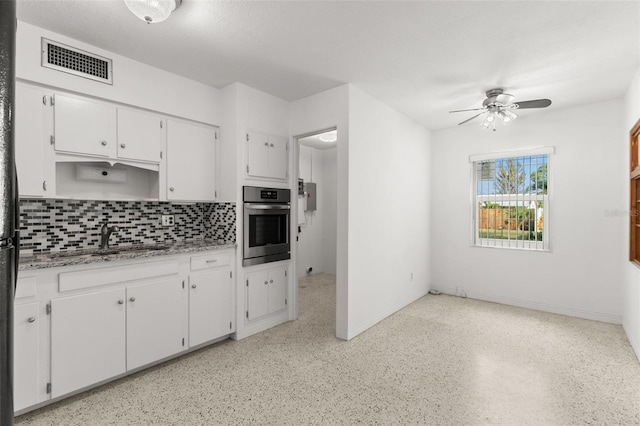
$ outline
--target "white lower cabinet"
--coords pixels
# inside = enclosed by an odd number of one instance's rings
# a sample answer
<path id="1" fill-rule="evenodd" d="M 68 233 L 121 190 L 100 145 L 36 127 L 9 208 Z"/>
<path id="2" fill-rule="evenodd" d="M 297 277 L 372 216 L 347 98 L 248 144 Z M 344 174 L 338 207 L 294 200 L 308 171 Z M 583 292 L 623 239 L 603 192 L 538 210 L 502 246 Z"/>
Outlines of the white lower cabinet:
<path id="1" fill-rule="evenodd" d="M 125 326 L 126 308 L 124 287 L 110 290 L 98 291 L 87 294 L 51 300 L 51 396 L 54 398 L 121 374 L 126 371 L 125 347 Z"/>
<path id="2" fill-rule="evenodd" d="M 232 284 L 231 271 L 228 267 L 217 270 L 192 273 L 189 278 L 190 289 L 189 302 L 189 346 L 192 347 L 232 333 Z"/>
<path id="3" fill-rule="evenodd" d="M 188 349 L 229 335 L 235 331 L 235 287 L 233 277 L 234 249 L 227 249 L 146 259 L 139 261 L 115 261 L 107 266 L 68 266 L 26 272 L 21 271 L 14 308 L 14 378 L 15 410 L 23 413 L 40 404 L 98 384 L 166 359 L 177 356 Z"/>
<path id="4" fill-rule="evenodd" d="M 185 311 L 179 307 L 184 306 L 186 291 L 183 287 L 184 280 L 173 278 L 127 287 L 127 339 L 127 370 L 131 370 L 175 354 L 185 349 L 185 341 L 184 326 L 186 322 Z"/>
<path id="5" fill-rule="evenodd" d="M 287 306 L 287 270 L 285 266 L 277 269 L 250 273 L 246 275 L 247 300 L 246 307 L 246 317 L 249 321 L 257 319 L 270 314 L 284 310 Z"/>
<path id="6" fill-rule="evenodd" d="M 35 404 L 39 402 L 39 341 L 40 337 L 39 328 L 39 302 L 17 305 L 14 308 L 14 409 L 17 411 Z"/>

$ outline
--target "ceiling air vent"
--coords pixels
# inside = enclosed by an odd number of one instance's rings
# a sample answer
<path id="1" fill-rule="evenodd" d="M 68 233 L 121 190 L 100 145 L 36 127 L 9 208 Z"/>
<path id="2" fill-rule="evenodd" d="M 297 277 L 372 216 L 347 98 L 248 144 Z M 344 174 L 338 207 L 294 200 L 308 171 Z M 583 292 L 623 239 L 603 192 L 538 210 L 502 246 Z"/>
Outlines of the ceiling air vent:
<path id="1" fill-rule="evenodd" d="M 41 53 L 42 57 L 41 66 L 72 74 L 108 84 L 112 84 L 112 60 L 82 50 L 43 38 Z"/>

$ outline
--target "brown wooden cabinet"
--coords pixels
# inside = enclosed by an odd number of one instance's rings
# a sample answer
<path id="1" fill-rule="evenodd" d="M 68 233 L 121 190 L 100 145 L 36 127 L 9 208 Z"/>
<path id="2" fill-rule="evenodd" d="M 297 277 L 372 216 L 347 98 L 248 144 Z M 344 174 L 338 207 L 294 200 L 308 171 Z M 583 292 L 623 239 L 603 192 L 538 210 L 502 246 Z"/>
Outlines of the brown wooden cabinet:
<path id="1" fill-rule="evenodd" d="M 638 162 L 639 158 L 640 128 L 640 119 L 630 131 L 630 209 L 629 213 L 630 219 L 630 260 L 640 266 L 640 168 Z"/>

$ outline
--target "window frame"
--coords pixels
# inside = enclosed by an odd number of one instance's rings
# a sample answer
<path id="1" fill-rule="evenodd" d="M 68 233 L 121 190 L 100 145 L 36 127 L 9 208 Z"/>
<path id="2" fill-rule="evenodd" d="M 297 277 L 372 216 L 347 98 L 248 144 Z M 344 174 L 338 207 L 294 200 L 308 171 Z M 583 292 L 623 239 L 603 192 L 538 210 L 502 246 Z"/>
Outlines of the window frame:
<path id="1" fill-rule="evenodd" d="M 471 184 L 470 199 L 470 243 L 471 247 L 530 251 L 535 252 L 552 252 L 552 247 L 550 236 L 550 214 L 553 201 L 552 193 L 553 183 L 553 157 L 555 153 L 555 147 L 550 146 L 531 148 L 469 155 Z M 480 213 L 477 190 L 478 181 L 475 163 L 485 161 L 525 157 L 547 155 L 547 194 L 530 194 L 525 197 L 530 200 L 534 199 L 543 201 L 544 209 L 543 219 L 544 223 L 541 242 L 535 241 L 535 247 L 532 247 L 532 240 L 516 240 L 482 238 L 482 240 L 495 241 L 494 245 L 481 244 L 479 234 L 478 224 Z M 529 241 L 528 246 L 524 246 L 524 241 Z M 524 194 L 519 200 L 524 201 Z"/>

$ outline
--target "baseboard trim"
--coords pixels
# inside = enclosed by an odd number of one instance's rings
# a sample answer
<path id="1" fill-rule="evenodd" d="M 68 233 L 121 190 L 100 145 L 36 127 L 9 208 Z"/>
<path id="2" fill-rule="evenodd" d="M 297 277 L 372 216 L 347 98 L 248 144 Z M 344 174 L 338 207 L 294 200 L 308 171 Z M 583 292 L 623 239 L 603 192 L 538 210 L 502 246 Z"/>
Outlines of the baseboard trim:
<path id="1" fill-rule="evenodd" d="M 468 298 L 508 305 L 564 315 L 580 318 L 615 324 L 622 324 L 622 316 L 586 310 L 567 306 L 555 305 L 521 299 L 505 297 L 493 295 L 489 295 L 482 293 L 478 293 L 465 289 L 467 299 Z M 457 296 L 455 287 L 438 286 L 433 285 L 432 288 L 445 294 Z"/>

